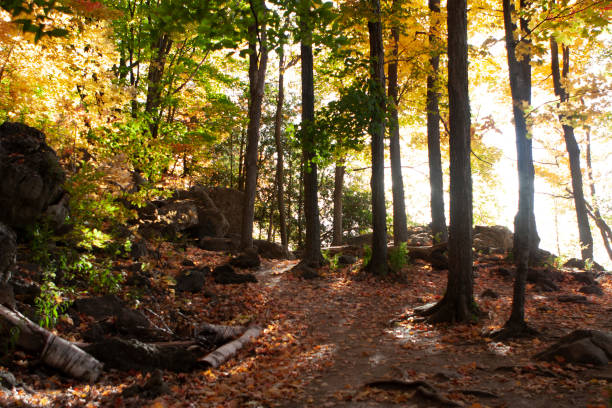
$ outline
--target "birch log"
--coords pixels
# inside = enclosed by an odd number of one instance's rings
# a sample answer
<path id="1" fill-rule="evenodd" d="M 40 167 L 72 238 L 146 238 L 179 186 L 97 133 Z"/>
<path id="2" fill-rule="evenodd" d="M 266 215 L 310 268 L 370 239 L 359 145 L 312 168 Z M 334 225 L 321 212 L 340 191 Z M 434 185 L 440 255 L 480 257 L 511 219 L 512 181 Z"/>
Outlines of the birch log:
<path id="1" fill-rule="evenodd" d="M 262 330 L 259 326 L 253 326 L 248 328 L 241 337 L 222 346 L 213 352 L 200 359 L 199 361 L 207 364 L 214 368 L 218 367 L 234 355 L 247 343 L 252 339 L 258 337 Z"/>
<path id="2" fill-rule="evenodd" d="M 75 378 L 93 382 L 97 380 L 102 370 L 102 364 L 89 354 L 82 350 L 72 343 L 46 330 L 34 323 L 18 312 L 10 309 L 0 304 L 0 318 L 10 325 L 19 329 L 19 335 L 16 344 L 26 350 L 31 352 L 40 353 L 40 359 L 46 364 L 63 372 Z"/>

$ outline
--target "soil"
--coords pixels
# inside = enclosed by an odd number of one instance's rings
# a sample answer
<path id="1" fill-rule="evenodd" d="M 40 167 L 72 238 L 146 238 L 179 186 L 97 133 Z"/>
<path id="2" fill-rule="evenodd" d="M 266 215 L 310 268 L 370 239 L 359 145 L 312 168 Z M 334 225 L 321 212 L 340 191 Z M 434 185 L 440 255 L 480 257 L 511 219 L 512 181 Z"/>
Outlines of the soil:
<path id="1" fill-rule="evenodd" d="M 91 385 L 62 377 L 18 351 L 7 366 L 25 386 L 0 394 L 0 406 L 219 407 L 407 407 L 457 406 L 476 407 L 606 407 L 612 392 L 612 364 L 600 369 L 533 361 L 532 356 L 574 329 L 585 328 L 612 331 L 612 278 L 608 275 L 600 279 L 604 296 L 587 295 L 587 303 L 559 303 L 557 297 L 562 294 L 575 294 L 582 284 L 568 277 L 559 283 L 559 292 L 538 292 L 537 284 L 528 285 L 527 316 L 529 322 L 539 333 L 537 337 L 501 343 L 491 340 L 486 334 L 502 326 L 509 314 L 513 283 L 496 272 L 500 268 L 512 269 L 501 257 L 490 256 L 476 263 L 475 294 L 492 288 L 500 297 L 475 298 L 484 316 L 472 325 L 432 326 L 412 315 L 413 308 L 440 299 L 446 284 L 446 271 L 433 271 L 425 262 L 407 266 L 402 270 L 403 282 L 368 277 L 361 272 L 359 263 L 331 271 L 327 267 L 320 270 L 321 279 L 302 280 L 290 271 L 297 261 L 264 260 L 256 275 L 258 282 L 238 285 L 216 285 L 209 276 L 205 288 L 207 295 L 189 294 L 158 296 L 151 300 L 144 296 L 140 301 L 157 314 L 150 316 L 154 323 L 178 331 L 179 319 L 172 319 L 171 309 L 179 310 L 195 324 L 199 321 L 223 324 L 260 324 L 264 333 L 220 368 L 178 373 L 163 371 L 163 380 L 168 386 L 166 393 L 153 399 L 146 395 L 121 394 L 125 388 L 145 385 L 151 374 L 110 370 L 95 384 Z M 167 270 L 178 269 L 187 256 L 197 267 L 222 265 L 229 257 L 193 248 L 181 253 L 166 246 L 161 257 Z M 424 395 L 417 387 L 406 386 L 398 391 L 365 386 L 378 380 L 419 381 L 435 391 L 433 399 Z"/>

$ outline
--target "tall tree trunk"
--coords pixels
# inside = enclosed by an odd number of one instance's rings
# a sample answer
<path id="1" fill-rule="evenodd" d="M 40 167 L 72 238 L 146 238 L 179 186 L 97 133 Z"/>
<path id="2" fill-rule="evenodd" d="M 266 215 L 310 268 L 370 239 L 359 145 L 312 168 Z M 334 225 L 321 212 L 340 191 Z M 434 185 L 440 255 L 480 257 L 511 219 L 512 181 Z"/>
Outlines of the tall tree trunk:
<path id="1" fill-rule="evenodd" d="M 407 241 L 408 235 L 403 182 L 401 163 L 399 122 L 398 115 L 398 107 L 399 103 L 398 92 L 398 64 L 399 46 L 400 32 L 398 27 L 395 22 L 391 30 L 391 34 L 393 45 L 393 57 L 388 66 L 388 94 L 390 102 L 390 155 L 392 179 L 393 207 L 393 229 L 394 245 Z M 398 7 L 398 0 L 394 0 L 393 5 L 394 10 Z"/>
<path id="2" fill-rule="evenodd" d="M 375 101 L 376 110 L 373 114 L 369 127 L 369 131 L 371 138 L 372 172 L 371 178 L 373 231 L 372 242 L 372 256 L 367 268 L 372 274 L 384 275 L 388 272 L 387 259 L 387 238 L 384 178 L 385 95 L 384 52 L 380 6 L 380 0 L 371 0 L 370 6 L 372 10 L 372 20 L 368 22 L 370 49 L 370 70 L 371 80 L 369 94 Z"/>
<path id="3" fill-rule="evenodd" d="M 302 95 L 302 153 L 304 164 L 304 209 L 306 225 L 306 235 L 303 261 L 314 267 L 320 266 L 324 261 L 321 251 L 319 210 L 318 203 L 318 188 L 317 165 L 314 160 L 315 135 L 313 130 L 314 118 L 314 87 L 312 43 L 310 0 L 304 0 L 306 5 L 300 19 L 301 39 L 301 73 Z"/>
<path id="4" fill-rule="evenodd" d="M 162 102 L 161 97 L 163 88 L 162 81 L 167 57 L 170 51 L 173 42 L 167 34 L 162 33 L 153 45 L 153 55 L 150 61 L 147 80 L 147 95 L 145 105 L 145 111 L 150 117 L 151 122 L 149 126 L 152 138 L 156 138 L 158 134 L 159 123 L 161 116 L 160 107 Z"/>
<path id="5" fill-rule="evenodd" d="M 333 204 L 332 245 L 337 246 L 342 245 L 343 237 L 343 211 L 342 213 L 344 179 L 345 169 L 344 163 L 340 164 L 336 164 L 334 178 Z"/>
<path id="6" fill-rule="evenodd" d="M 441 160 L 440 141 L 440 122 L 438 80 L 440 53 L 439 46 L 438 29 L 440 14 L 440 0 L 429 0 L 430 18 L 429 42 L 432 49 L 429 61 L 431 70 L 427 77 L 427 94 L 426 98 L 427 114 L 427 126 L 428 156 L 430 183 L 430 200 L 432 223 L 432 234 L 435 242 L 446 242 L 448 238 L 444 206 L 443 177 Z"/>
<path id="7" fill-rule="evenodd" d="M 590 128 L 586 127 L 586 155 L 587 175 L 590 192 L 593 205 L 592 206 L 592 216 L 600 232 L 604 246 L 611 261 L 612 259 L 612 247 L 610 243 L 612 240 L 612 231 L 601 215 L 599 208 L 594 180 L 593 177 L 591 153 Z"/>
<path id="8" fill-rule="evenodd" d="M 249 122 L 247 130 L 247 141 L 245 157 L 245 199 L 243 205 L 240 248 L 245 249 L 253 248 L 253 236 L 254 206 L 256 190 L 258 167 L 258 148 L 265 78 L 268 56 L 268 51 L 266 43 L 266 33 L 264 24 L 258 24 L 257 14 L 255 17 L 255 23 L 249 27 L 250 38 L 249 43 L 250 54 L 249 59 Z M 258 7 L 263 10 L 265 6 L 262 1 Z"/>
<path id="9" fill-rule="evenodd" d="M 470 131 L 470 110 L 468 86 L 467 23 L 467 7 L 466 0 L 457 0 L 448 2 L 448 37 L 449 77 L 448 81 L 450 140 L 450 231 L 448 244 L 449 260 L 448 282 L 445 295 L 440 302 L 431 308 L 425 310 L 423 314 L 430 315 L 429 322 L 469 322 L 474 320 L 478 312 L 473 296 L 472 247 L 472 187 L 470 157 L 471 136 Z"/>
<path id="10" fill-rule="evenodd" d="M 515 12 L 513 0 L 503 0 L 503 9 L 506 47 L 509 70 L 509 79 L 512 97 L 513 112 L 515 127 L 518 166 L 519 195 L 518 212 L 515 218 L 515 252 L 516 275 L 514 284 L 513 299 L 511 315 L 499 335 L 503 337 L 519 336 L 530 332 L 525 321 L 525 288 L 531 248 L 532 227 L 535 223 L 534 208 L 534 172 L 532 152 L 532 142 L 527 123 L 524 109 L 531 105 L 531 70 L 529 53 L 521 53 L 521 59 L 517 60 L 517 46 L 521 43 L 528 45 L 528 21 L 524 18 L 520 18 L 520 33 L 517 33 L 518 28 L 513 19 Z M 525 0 L 520 0 L 520 8 L 525 9 Z"/>
<path id="11" fill-rule="evenodd" d="M 304 172 L 305 172 L 303 160 L 303 155 L 300 159 L 300 168 L 298 184 L 298 194 L 297 213 L 298 241 L 298 248 L 304 249 L 304 221 L 303 223 L 304 215 Z"/>
<path id="12" fill-rule="evenodd" d="M 583 260 L 593 259 L 593 240 L 588 220 L 588 215 L 583 190 L 583 185 L 580 161 L 580 150 L 574 134 L 574 128 L 566 122 L 566 116 L 560 113 L 559 118 L 562 125 L 566 147 L 569 157 L 572 186 L 575 208 L 579 232 L 581 254 Z M 569 47 L 562 45 L 562 53 L 563 57 L 562 66 L 562 73 L 560 70 L 558 46 L 554 38 L 550 38 L 551 60 L 551 65 L 554 88 L 555 95 L 559 97 L 561 103 L 568 102 L 569 95 L 563 82 L 568 78 L 569 70 Z"/>
<path id="13" fill-rule="evenodd" d="M 284 197 L 284 153 L 282 139 L 282 121 L 284 97 L 284 52 L 282 44 L 279 50 L 279 64 L 278 72 L 279 76 L 278 83 L 278 94 L 274 126 L 274 136 L 277 154 L 276 171 L 276 177 L 275 177 L 279 218 L 279 224 L 281 239 L 281 244 L 286 251 L 288 248 L 288 243 L 285 206 Z"/>
<path id="14" fill-rule="evenodd" d="M 242 131 L 240 137 L 239 157 L 238 164 L 238 172 L 237 189 L 241 191 L 245 191 L 245 166 L 244 161 L 245 159 L 244 154 L 246 139 L 244 131 Z"/>

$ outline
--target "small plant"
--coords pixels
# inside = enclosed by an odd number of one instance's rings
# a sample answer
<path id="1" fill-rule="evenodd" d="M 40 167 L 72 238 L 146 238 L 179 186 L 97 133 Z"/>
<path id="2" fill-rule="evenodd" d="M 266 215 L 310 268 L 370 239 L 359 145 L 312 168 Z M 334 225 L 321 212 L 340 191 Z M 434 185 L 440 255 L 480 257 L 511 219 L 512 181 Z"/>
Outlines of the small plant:
<path id="1" fill-rule="evenodd" d="M 585 265 L 585 271 L 592 271 L 592 270 L 594 266 L 594 261 L 591 259 L 589 258 L 584 261 Z"/>
<path id="2" fill-rule="evenodd" d="M 329 271 L 331 272 L 335 272 L 338 268 L 339 264 L 339 260 L 340 254 L 337 254 L 333 256 L 331 256 L 330 251 L 324 251 L 323 254 L 324 259 L 326 260 L 329 265 Z"/>
<path id="3" fill-rule="evenodd" d="M 366 266 L 370 263 L 372 256 L 372 248 L 368 245 L 364 245 L 363 250 L 363 265 Z"/>
<path id="4" fill-rule="evenodd" d="M 401 270 L 407 263 L 409 259 L 406 242 L 402 242 L 398 245 L 393 247 L 389 252 L 389 265 L 394 272 L 399 273 Z"/>
<path id="5" fill-rule="evenodd" d="M 51 328 L 55 325 L 60 314 L 67 306 L 67 303 L 63 302 L 63 290 L 57 286 L 53 280 L 55 277 L 55 272 L 52 270 L 47 270 L 44 275 L 43 282 L 40 295 L 35 299 L 35 303 L 40 319 L 39 324 L 43 327 Z"/>

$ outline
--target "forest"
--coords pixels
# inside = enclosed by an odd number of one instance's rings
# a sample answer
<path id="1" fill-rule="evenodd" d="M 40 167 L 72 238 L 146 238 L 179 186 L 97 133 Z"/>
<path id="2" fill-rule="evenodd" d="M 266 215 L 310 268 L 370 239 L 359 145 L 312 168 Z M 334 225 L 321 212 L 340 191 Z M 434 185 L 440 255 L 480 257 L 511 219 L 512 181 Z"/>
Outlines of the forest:
<path id="1" fill-rule="evenodd" d="M 612 407 L 612 165 L 612 3 L 601 0 L 295 0 L 0 0 L 0 406 L 17 407 Z"/>

